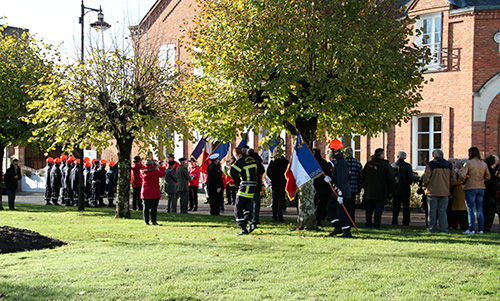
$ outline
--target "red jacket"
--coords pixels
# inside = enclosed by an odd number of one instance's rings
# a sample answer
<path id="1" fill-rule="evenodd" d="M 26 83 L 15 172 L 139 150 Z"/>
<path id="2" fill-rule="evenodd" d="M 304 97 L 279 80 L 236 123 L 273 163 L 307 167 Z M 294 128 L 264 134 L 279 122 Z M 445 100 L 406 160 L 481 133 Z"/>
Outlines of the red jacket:
<path id="1" fill-rule="evenodd" d="M 189 186 L 199 187 L 200 173 L 201 173 L 198 166 L 189 166 L 188 169 L 188 171 L 190 175 L 194 175 L 193 179 L 189 182 Z M 196 176 L 195 174 L 196 171 Z"/>
<path id="2" fill-rule="evenodd" d="M 165 172 L 163 167 L 159 167 L 159 169 L 154 169 L 155 167 L 151 165 L 147 165 L 141 171 L 140 175 L 143 181 L 142 184 L 141 195 L 141 199 L 157 199 L 161 198 L 161 194 L 159 182 L 159 178 L 160 178 L 165 176 Z"/>
<path id="3" fill-rule="evenodd" d="M 142 179 L 140 175 L 140 170 L 146 167 L 139 163 L 134 163 L 131 168 L 130 181 L 131 184 L 133 188 L 141 188 L 142 186 Z"/>

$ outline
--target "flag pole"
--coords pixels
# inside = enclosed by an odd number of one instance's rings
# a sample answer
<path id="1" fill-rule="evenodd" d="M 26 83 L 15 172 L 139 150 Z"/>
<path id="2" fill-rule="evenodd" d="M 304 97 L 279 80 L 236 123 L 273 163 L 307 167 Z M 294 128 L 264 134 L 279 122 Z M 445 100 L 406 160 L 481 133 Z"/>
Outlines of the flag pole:
<path id="1" fill-rule="evenodd" d="M 346 208 L 343 203 L 341 204 L 340 204 L 343 208 L 349 219 L 353 225 L 356 230 L 359 235 L 360 233 L 357 227 L 352 218 L 348 212 Z M 329 183 L 330 187 L 338 199 L 338 195 L 333 186 L 329 181 Z M 322 167 L 321 166 L 314 156 L 313 154 L 313 156 L 318 165 L 318 166 Z M 308 143 L 304 143 L 310 152 L 312 153 L 307 144 Z M 327 176 L 322 169 L 321 167 L 322 174 L 325 176 Z M 301 135 L 299 131 L 298 133 L 303 141 L 303 139 Z"/>

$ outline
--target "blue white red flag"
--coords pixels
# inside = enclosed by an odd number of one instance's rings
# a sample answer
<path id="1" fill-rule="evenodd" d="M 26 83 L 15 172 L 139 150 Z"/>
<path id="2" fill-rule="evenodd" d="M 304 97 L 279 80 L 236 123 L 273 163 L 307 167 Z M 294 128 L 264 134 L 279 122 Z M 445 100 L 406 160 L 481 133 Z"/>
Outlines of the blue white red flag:
<path id="1" fill-rule="evenodd" d="M 323 172 L 320 166 L 307 146 L 299 133 L 297 137 L 292 158 L 285 174 L 287 181 L 285 188 L 291 201 L 295 198 L 296 191 L 303 185 L 321 175 Z"/>
<path id="2" fill-rule="evenodd" d="M 191 155 L 193 157 L 197 160 L 202 153 L 205 146 L 205 142 L 206 142 L 205 138 L 201 138 L 200 140 L 194 149 Z"/>

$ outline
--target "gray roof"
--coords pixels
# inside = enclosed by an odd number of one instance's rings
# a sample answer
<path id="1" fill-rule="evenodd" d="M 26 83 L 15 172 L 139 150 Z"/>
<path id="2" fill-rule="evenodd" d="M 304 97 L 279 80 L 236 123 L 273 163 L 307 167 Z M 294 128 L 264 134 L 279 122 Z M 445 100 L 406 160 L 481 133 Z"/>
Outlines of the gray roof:
<path id="1" fill-rule="evenodd" d="M 500 0 L 448 0 L 451 4 L 456 6 L 460 8 L 471 7 L 482 7 L 489 6 L 496 7 L 500 6 Z"/>

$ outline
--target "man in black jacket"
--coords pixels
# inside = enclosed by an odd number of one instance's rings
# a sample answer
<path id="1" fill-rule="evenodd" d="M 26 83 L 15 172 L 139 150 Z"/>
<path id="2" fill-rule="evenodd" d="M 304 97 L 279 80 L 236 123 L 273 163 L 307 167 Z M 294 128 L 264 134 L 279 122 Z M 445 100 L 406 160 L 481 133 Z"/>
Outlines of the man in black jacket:
<path id="1" fill-rule="evenodd" d="M 14 204 L 15 200 L 15 194 L 18 187 L 18 182 L 21 177 L 20 167 L 18 165 L 18 161 L 17 159 L 13 159 L 11 165 L 6 171 L 4 178 L 6 188 L 6 192 L 8 196 L 8 202 L 9 210 L 15 210 Z"/>
<path id="2" fill-rule="evenodd" d="M 220 154 L 216 153 L 209 156 L 211 162 L 207 169 L 207 181 L 206 185 L 209 199 L 210 199 L 210 215 L 220 215 L 221 205 L 223 201 L 223 182 L 222 171 L 220 165 L 219 155 Z"/>
<path id="3" fill-rule="evenodd" d="M 325 175 L 331 175 L 332 169 L 332 164 L 323 159 L 319 148 L 313 148 L 313 155 L 319 164 L 325 174 L 318 177 L 319 178 L 314 179 L 313 184 L 315 189 L 314 202 L 316 207 L 316 211 L 315 213 L 318 226 L 322 226 L 321 222 L 327 219 L 327 205 L 332 193 L 330 186 L 325 180 Z"/>
<path id="4" fill-rule="evenodd" d="M 283 211 L 286 200 L 285 194 L 286 192 L 285 188 L 286 184 L 285 172 L 288 166 L 289 162 L 284 156 L 279 156 L 274 158 L 270 163 L 267 169 L 267 176 L 271 181 L 273 205 L 272 203 L 273 221 L 279 222 L 284 221 L 283 216 Z"/>
<path id="5" fill-rule="evenodd" d="M 393 210 L 392 225 L 398 225 L 398 218 L 400 209 L 402 203 L 403 207 L 403 225 L 408 226 L 410 223 L 410 202 L 411 190 L 410 185 L 415 181 L 417 177 L 413 174 L 413 170 L 411 165 L 404 161 L 408 155 L 404 152 L 400 151 L 397 156 L 398 160 L 392 166 L 395 176 L 395 187 L 393 201 Z"/>
<path id="6" fill-rule="evenodd" d="M 332 193 L 327 205 L 328 218 L 331 222 L 335 229 L 327 236 L 332 237 L 342 233 L 341 237 L 348 238 L 353 237 L 350 231 L 351 223 L 344 207 L 349 207 L 353 201 L 351 197 L 351 188 L 349 182 L 349 170 L 345 159 L 341 150 L 343 147 L 339 139 L 337 143 L 330 143 L 331 150 L 335 159 L 335 163 L 332 174 L 332 178 L 328 177 L 325 177 L 325 182 L 334 182 L 336 193 Z M 345 206 L 341 206 L 345 203 Z"/>
<path id="7" fill-rule="evenodd" d="M 390 165 L 387 160 L 384 159 L 384 149 L 377 148 L 371 160 L 367 162 L 363 170 L 362 181 L 365 192 L 364 196 L 366 200 L 367 207 L 366 208 L 366 227 L 371 228 L 380 229 L 383 210 L 385 204 L 394 190 L 394 174 Z M 374 219 L 373 216 L 374 210 L 375 212 Z"/>

